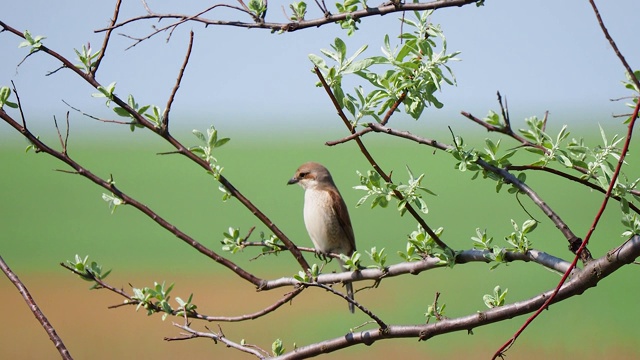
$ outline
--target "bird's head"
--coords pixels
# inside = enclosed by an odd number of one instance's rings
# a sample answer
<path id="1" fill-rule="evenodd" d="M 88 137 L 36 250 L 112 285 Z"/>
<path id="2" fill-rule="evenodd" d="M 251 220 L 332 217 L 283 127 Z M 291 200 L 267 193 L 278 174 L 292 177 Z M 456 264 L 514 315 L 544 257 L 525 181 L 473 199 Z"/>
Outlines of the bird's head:
<path id="1" fill-rule="evenodd" d="M 286 183 L 289 185 L 297 183 L 305 189 L 311 189 L 324 186 L 333 185 L 333 180 L 328 170 L 321 164 L 314 162 L 307 162 L 299 167 L 292 178 Z"/>

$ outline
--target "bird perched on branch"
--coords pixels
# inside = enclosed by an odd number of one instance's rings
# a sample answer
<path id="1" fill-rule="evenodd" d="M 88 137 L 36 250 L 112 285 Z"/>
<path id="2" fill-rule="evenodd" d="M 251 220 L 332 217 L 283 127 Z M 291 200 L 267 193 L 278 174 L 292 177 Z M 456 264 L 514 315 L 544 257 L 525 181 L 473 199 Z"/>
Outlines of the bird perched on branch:
<path id="1" fill-rule="evenodd" d="M 346 205 L 329 172 L 323 165 L 313 162 L 307 162 L 298 168 L 293 178 L 288 181 L 289 185 L 298 183 L 305 190 L 304 207 L 303 211 L 305 226 L 317 252 L 321 254 L 335 253 L 351 256 L 356 249 L 354 233 Z M 351 283 L 347 281 L 346 286 L 348 298 L 353 299 L 353 288 Z M 342 271 L 344 271 L 344 261 L 338 259 Z M 354 313 L 354 305 L 349 302 L 349 310 Z"/>

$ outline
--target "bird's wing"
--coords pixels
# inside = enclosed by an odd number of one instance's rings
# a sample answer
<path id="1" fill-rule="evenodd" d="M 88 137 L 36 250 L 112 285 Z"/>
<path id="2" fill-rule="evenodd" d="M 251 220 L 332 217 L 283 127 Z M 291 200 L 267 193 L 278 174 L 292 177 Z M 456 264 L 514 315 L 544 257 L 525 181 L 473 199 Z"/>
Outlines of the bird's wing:
<path id="1" fill-rule="evenodd" d="M 356 249 L 354 232 L 352 226 L 347 208 L 345 202 L 337 191 L 330 191 L 330 195 L 332 198 L 333 209 L 336 214 L 341 227 L 343 231 L 351 246 L 351 250 L 349 254 L 345 255 L 351 255 Z"/>

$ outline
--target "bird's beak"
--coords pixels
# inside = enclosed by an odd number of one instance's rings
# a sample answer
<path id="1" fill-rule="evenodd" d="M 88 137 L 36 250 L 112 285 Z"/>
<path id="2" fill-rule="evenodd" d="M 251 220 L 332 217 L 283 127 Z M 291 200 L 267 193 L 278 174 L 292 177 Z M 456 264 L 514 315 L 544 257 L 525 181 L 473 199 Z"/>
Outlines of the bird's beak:
<path id="1" fill-rule="evenodd" d="M 299 182 L 299 179 L 295 177 L 291 178 L 287 183 L 287 185 L 295 184 Z"/>

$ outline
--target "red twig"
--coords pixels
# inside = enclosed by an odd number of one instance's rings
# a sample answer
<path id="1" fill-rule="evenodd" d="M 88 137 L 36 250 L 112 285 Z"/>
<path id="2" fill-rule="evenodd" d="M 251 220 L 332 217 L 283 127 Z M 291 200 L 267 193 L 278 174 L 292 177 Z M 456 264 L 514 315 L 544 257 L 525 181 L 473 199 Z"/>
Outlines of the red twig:
<path id="1" fill-rule="evenodd" d="M 636 105 L 628 127 L 626 139 L 620 157 L 601 205 L 589 230 L 575 256 L 570 268 L 565 273 L 557 286 L 551 295 L 544 303 L 521 327 L 510 339 L 497 350 L 492 359 L 502 357 L 504 353 L 515 341 L 519 336 L 538 316 L 541 312 L 548 308 L 549 304 L 553 301 L 556 296 L 576 265 L 581 253 L 585 249 L 603 214 L 609 200 L 618 177 L 625 158 L 628 152 L 635 122 L 637 118 L 640 107 L 640 100 Z"/>

